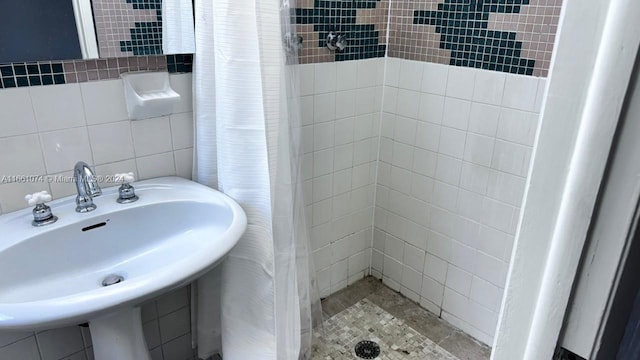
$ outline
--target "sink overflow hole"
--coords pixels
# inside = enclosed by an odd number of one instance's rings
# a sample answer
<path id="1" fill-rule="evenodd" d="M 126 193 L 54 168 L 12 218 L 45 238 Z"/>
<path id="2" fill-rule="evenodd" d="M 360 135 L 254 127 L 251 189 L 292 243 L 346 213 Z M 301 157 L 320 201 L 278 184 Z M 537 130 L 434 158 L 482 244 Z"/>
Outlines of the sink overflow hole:
<path id="1" fill-rule="evenodd" d="M 81 229 L 83 232 L 91 230 L 102 227 L 108 224 L 106 222 L 102 222 L 100 223 L 99 223 L 85 227 Z"/>
<path id="2" fill-rule="evenodd" d="M 123 277 L 119 275 L 109 275 L 102 281 L 102 285 L 106 287 L 106 286 L 110 286 L 121 282 L 124 281 L 124 277 Z"/>

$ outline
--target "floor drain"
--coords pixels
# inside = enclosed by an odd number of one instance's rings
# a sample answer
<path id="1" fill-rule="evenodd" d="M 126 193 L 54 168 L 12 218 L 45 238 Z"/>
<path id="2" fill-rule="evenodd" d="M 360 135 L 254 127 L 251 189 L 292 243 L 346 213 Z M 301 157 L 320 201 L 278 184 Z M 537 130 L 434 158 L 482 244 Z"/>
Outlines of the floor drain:
<path id="1" fill-rule="evenodd" d="M 104 286 L 108 286 L 116 284 L 121 282 L 124 281 L 124 277 L 123 277 L 119 275 L 109 275 L 102 281 L 102 285 Z"/>
<path id="2" fill-rule="evenodd" d="M 380 348 L 378 344 L 372 341 L 365 340 L 357 343 L 355 347 L 355 354 L 359 357 L 363 359 L 374 359 L 380 355 Z"/>

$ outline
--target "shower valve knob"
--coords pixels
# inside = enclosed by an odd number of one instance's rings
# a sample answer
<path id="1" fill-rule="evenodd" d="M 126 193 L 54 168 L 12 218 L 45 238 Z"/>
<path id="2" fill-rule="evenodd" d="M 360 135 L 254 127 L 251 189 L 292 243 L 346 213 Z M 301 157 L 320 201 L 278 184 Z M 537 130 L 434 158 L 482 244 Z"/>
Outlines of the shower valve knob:
<path id="1" fill-rule="evenodd" d="M 331 31 L 327 37 L 327 41 L 326 45 L 329 50 L 334 51 L 344 51 L 348 44 L 348 42 L 346 34 L 338 34 L 337 32 Z"/>

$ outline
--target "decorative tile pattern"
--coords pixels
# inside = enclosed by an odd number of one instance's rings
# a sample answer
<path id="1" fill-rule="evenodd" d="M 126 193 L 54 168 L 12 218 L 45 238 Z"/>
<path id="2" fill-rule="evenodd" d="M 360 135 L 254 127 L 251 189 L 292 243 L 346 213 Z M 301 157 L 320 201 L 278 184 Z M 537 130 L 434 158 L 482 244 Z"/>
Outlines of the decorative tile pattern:
<path id="1" fill-rule="evenodd" d="M 161 0 L 93 0 L 92 3 L 100 58 L 117 57 L 124 57 L 134 55 L 155 55 L 162 54 L 162 27 Z"/>
<path id="2" fill-rule="evenodd" d="M 136 71 L 167 71 L 171 73 L 187 73 L 192 72 L 193 54 L 178 54 L 165 56 L 137 56 L 117 58 L 85 60 L 48 61 L 29 63 L 12 63 L 0 64 L 0 88 L 6 88 L 86 82 L 119 78 L 121 73 Z"/>
<path id="3" fill-rule="evenodd" d="M 435 343 L 408 326 L 403 320 L 395 317 L 366 299 L 363 299 L 354 305 L 326 320 L 323 328 L 314 334 L 314 359 L 340 360 L 357 359 L 353 349 L 360 340 L 369 340 L 377 342 L 381 349 L 381 354 L 377 359 L 400 360 L 404 359 L 437 360 L 457 360 L 459 359 Z"/>
<path id="4" fill-rule="evenodd" d="M 385 56 L 386 48 L 387 17 L 389 0 L 364 0 L 354 1 L 332 0 L 299 0 L 296 6 L 293 22 L 297 24 L 297 33 L 304 38 L 303 47 L 300 52 L 300 63 L 312 63 L 364 59 Z M 332 52 L 326 48 L 326 38 L 330 31 L 346 34 L 349 42 L 347 48 L 343 51 Z"/>
<path id="5" fill-rule="evenodd" d="M 428 11 L 418 10 L 414 11 L 414 24 L 436 26 L 435 31 L 440 34 L 440 48 L 451 50 L 451 57 L 449 65 L 472 67 L 522 74 L 532 75 L 536 60 L 521 58 L 522 46 L 522 41 L 516 41 L 516 32 L 488 30 L 489 13 L 500 13 L 515 14 L 520 13 L 521 5 L 529 5 L 529 0 L 512 0 L 505 6 L 506 0 L 484 0 L 460 2 L 456 0 L 445 0 L 443 4 L 439 2 L 437 11 Z"/>
<path id="6" fill-rule="evenodd" d="M 505 72 L 541 76 L 547 76 L 559 20 L 562 0 L 397 0 L 392 2 L 390 13 L 388 56 L 458 66 L 472 67 Z"/>

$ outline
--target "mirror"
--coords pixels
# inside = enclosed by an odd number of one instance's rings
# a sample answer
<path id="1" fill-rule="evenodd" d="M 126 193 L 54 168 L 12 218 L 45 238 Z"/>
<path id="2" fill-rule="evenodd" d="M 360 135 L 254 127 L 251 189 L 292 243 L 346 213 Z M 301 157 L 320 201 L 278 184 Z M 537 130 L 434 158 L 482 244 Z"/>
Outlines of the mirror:
<path id="1" fill-rule="evenodd" d="M 0 4 L 4 14 L 8 14 L 0 24 L 0 63 L 107 58 L 185 53 L 193 53 L 190 42 L 183 40 L 192 37 L 193 17 L 192 2 L 181 0 L 155 0 L 59 0 L 55 1 L 37 0 L 0 0 Z M 171 34 L 175 28 L 188 33 L 179 34 L 178 39 L 187 46 L 175 45 L 174 36 L 165 41 L 164 48 L 171 51 L 163 51 L 163 16 L 165 28 L 169 27 Z"/>

